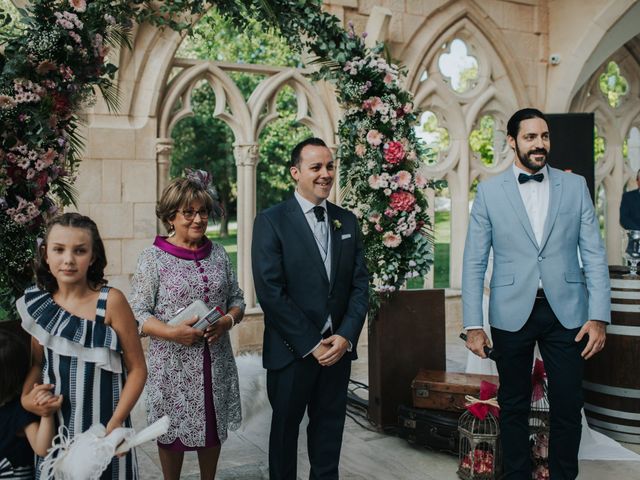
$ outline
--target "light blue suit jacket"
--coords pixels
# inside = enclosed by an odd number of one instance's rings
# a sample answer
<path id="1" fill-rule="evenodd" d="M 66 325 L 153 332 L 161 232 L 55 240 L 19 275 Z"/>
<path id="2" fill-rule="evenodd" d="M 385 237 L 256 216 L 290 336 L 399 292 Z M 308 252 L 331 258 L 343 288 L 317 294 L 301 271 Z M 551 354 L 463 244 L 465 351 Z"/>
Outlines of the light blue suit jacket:
<path id="1" fill-rule="evenodd" d="M 550 306 L 563 326 L 570 329 L 580 327 L 588 320 L 610 321 L 610 283 L 606 257 L 593 204 L 583 177 L 547 166 L 549 179 L 549 208 L 540 246 L 538 245 L 524 206 L 512 168 L 486 181 L 480 183 L 471 213 L 464 252 L 462 291 L 464 328 L 483 325 L 482 310 L 483 282 L 490 251 L 493 248 L 493 272 L 490 283 L 489 322 L 495 328 L 516 332 L 525 324 L 532 310 L 540 278 Z M 583 267 L 579 265 L 578 250 Z"/>

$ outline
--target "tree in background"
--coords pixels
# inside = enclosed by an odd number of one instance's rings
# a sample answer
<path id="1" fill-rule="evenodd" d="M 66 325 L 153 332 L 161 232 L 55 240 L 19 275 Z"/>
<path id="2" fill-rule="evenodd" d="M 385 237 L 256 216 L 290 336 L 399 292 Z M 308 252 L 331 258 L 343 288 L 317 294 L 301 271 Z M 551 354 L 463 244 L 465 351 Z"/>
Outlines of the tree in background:
<path id="1" fill-rule="evenodd" d="M 237 185 L 235 161 L 233 155 L 234 136 L 230 128 L 223 122 L 214 118 L 215 102 L 214 91 L 204 82 L 193 91 L 192 98 L 193 116 L 180 121 L 173 130 L 174 148 L 172 155 L 170 173 L 172 177 L 181 175 L 185 167 L 201 168 L 211 172 L 223 206 L 228 215 L 221 222 L 221 236 L 228 235 L 228 218 L 236 215 L 236 201 Z M 301 66 L 299 56 L 272 30 L 267 30 L 255 20 L 248 20 L 245 29 L 241 32 L 213 8 L 195 25 L 193 36 L 186 38 L 176 56 L 225 62 L 278 65 L 293 67 Z M 259 156 L 260 160 L 257 169 L 257 206 L 259 210 L 276 203 L 289 196 L 294 186 L 289 178 L 287 163 L 290 152 L 295 144 L 310 135 L 309 130 L 295 121 L 296 101 L 293 91 L 285 87 L 277 96 L 277 107 L 280 117 L 269 123 L 261 134 Z M 236 83 L 245 98 L 248 98 L 265 76 L 233 71 L 230 75 Z"/>

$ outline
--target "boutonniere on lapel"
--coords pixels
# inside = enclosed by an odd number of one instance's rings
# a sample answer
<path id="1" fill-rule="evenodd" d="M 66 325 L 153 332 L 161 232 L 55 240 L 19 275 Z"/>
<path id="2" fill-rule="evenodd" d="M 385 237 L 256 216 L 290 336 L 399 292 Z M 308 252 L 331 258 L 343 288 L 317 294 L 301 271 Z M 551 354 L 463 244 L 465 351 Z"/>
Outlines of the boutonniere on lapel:
<path id="1" fill-rule="evenodd" d="M 335 231 L 340 230 L 342 226 L 342 224 L 339 220 L 335 219 L 332 222 L 334 232 Z"/>

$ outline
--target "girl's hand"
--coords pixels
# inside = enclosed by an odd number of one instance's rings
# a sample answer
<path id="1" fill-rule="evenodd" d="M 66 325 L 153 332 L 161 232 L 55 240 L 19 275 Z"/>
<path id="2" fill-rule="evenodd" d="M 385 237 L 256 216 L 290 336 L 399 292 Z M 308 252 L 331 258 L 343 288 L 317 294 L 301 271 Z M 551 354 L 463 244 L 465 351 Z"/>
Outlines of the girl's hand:
<path id="1" fill-rule="evenodd" d="M 204 335 L 205 338 L 209 344 L 213 343 L 223 336 L 223 334 L 228 331 L 233 327 L 233 319 L 230 314 L 226 314 L 212 325 L 206 328 Z"/>
<path id="2" fill-rule="evenodd" d="M 114 418 L 116 417 L 112 417 L 109 421 L 106 427 L 106 431 L 105 435 L 109 435 L 111 432 L 117 428 L 121 428 L 123 425 L 123 421 L 119 421 L 121 420 Z"/>
<path id="3" fill-rule="evenodd" d="M 200 341 L 205 332 L 191 327 L 198 321 L 198 316 L 194 316 L 189 320 L 178 325 L 172 327 L 173 331 L 172 340 L 183 345 L 190 346 Z"/>
<path id="4" fill-rule="evenodd" d="M 50 391 L 54 388 L 54 384 L 39 384 L 35 383 L 31 391 L 27 394 L 22 396 L 21 401 L 23 408 L 28 411 L 42 417 L 48 417 L 61 408 L 63 397 L 62 395 L 53 395 Z"/>

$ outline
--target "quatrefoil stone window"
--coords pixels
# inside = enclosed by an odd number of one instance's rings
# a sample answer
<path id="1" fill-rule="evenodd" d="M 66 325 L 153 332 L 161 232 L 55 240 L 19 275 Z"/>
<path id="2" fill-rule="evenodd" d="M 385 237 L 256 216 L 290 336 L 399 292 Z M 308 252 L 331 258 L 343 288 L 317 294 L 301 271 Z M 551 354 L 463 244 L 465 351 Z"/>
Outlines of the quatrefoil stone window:
<path id="1" fill-rule="evenodd" d="M 600 75 L 599 80 L 599 86 L 601 91 L 612 108 L 617 108 L 621 103 L 623 97 L 629 92 L 629 85 L 627 79 L 623 76 L 617 63 L 611 60 L 607 65 L 605 72 Z"/>
<path id="2" fill-rule="evenodd" d="M 468 48 L 465 42 L 460 39 L 455 39 L 449 44 L 444 44 L 442 48 L 447 51 L 441 54 L 438 60 L 438 66 L 441 73 L 453 90 L 458 93 L 464 93 L 470 90 L 476 85 L 478 78 L 478 62 L 476 58 L 468 54 Z"/>

